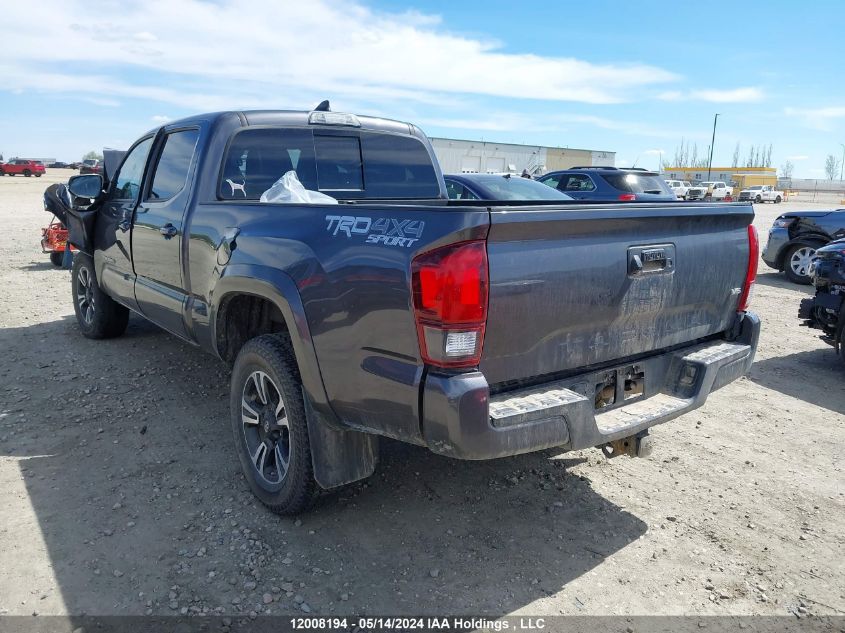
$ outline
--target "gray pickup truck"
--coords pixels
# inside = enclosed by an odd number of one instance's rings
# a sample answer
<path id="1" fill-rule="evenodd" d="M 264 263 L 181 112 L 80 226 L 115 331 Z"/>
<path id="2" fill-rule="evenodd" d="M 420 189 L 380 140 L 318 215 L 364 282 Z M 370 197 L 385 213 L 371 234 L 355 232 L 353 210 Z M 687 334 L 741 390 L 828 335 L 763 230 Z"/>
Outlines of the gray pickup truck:
<path id="1" fill-rule="evenodd" d="M 609 455 L 645 453 L 647 429 L 702 405 L 709 393 L 742 376 L 752 364 L 761 322 L 747 307 L 759 257 L 750 204 L 724 204 L 450 201 L 428 138 L 412 124 L 320 110 L 309 112 L 271 111 L 215 113 L 173 122 L 148 132 L 130 148 L 110 183 L 98 175 L 74 176 L 67 185 L 75 201 L 69 217 L 70 241 L 79 248 L 72 270 L 72 295 L 79 328 L 93 339 L 122 335 L 131 310 L 231 364 L 231 423 L 238 454 L 253 493 L 274 512 L 295 513 L 305 509 L 320 491 L 368 477 L 376 468 L 378 435 L 402 440 L 457 459 L 490 459 L 555 447 L 564 450 L 600 447 Z M 305 191 L 330 195 L 305 202 L 261 202 L 262 195 L 293 170 Z"/>

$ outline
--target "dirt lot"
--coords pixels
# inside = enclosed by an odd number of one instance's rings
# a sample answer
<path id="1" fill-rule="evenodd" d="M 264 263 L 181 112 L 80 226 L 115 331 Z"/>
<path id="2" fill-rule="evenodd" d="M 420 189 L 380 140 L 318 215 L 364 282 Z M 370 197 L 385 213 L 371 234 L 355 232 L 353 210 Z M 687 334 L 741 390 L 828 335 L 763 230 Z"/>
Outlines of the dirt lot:
<path id="1" fill-rule="evenodd" d="M 0 614 L 92 614 L 300 612 L 362 614 L 442 613 L 525 614 L 732 614 L 845 613 L 845 568 L 842 564 L 845 521 L 845 482 L 839 452 L 845 440 L 845 367 L 813 331 L 798 327 L 797 304 L 808 291 L 763 266 L 754 303 L 765 324 L 752 374 L 713 395 L 705 407 L 655 430 L 656 449 L 651 459 L 606 461 L 597 449 L 559 455 L 554 451 L 483 463 L 461 463 L 395 442 L 382 442 L 380 467 L 370 480 L 323 500 L 315 511 L 297 521 L 275 517 L 254 503 L 239 472 L 227 419 L 227 367 L 134 316 L 125 337 L 103 343 L 86 340 L 77 332 L 70 300 L 69 272 L 54 268 L 39 250 L 39 228 L 49 220 L 39 201 L 45 185 L 68 178 L 71 173 L 51 169 L 44 178 L 0 177 L 0 286 L 4 289 L 0 325 Z M 757 207 L 762 238 L 778 212 L 807 205 L 791 203 Z"/>

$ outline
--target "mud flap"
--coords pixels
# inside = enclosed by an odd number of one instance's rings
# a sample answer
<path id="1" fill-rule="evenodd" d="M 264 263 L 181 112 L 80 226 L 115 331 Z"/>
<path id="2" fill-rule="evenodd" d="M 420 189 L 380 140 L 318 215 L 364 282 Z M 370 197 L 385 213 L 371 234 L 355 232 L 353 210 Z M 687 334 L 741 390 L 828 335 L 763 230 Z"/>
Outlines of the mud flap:
<path id="1" fill-rule="evenodd" d="M 351 430 L 339 430 L 324 420 L 321 415 L 314 410 L 308 397 L 303 393 L 315 481 L 324 489 L 331 489 L 369 477 L 373 474 L 378 458 L 378 436 Z"/>

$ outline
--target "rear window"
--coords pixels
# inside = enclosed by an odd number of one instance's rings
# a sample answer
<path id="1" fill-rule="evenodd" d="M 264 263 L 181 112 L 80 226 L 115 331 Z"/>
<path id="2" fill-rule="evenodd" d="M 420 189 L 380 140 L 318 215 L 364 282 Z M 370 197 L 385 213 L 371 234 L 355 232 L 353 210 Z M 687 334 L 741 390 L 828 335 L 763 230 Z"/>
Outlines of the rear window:
<path id="1" fill-rule="evenodd" d="M 571 197 L 542 183 L 516 176 L 507 177 L 497 176 L 480 176 L 469 179 L 478 184 L 489 192 L 489 199 L 498 200 L 571 200 Z M 487 193 L 483 191 L 479 193 Z"/>
<path id="2" fill-rule="evenodd" d="M 363 168 L 360 143 L 359 138 L 347 136 L 331 136 L 315 135 L 314 140 L 316 155 L 317 179 L 320 191 L 344 191 L 355 190 L 359 191 L 363 189 Z"/>
<path id="3" fill-rule="evenodd" d="M 234 135 L 226 152 L 218 192 L 219 198 L 256 200 L 284 174 L 293 169 L 306 189 L 321 191 L 340 199 L 438 198 L 440 194 L 440 186 L 427 147 L 417 138 L 366 131 L 345 131 L 335 133 L 307 128 L 256 128 L 243 129 Z"/>
<path id="4" fill-rule="evenodd" d="M 622 172 L 618 174 L 602 174 L 603 178 L 613 187 L 619 190 L 634 193 L 652 193 L 656 194 L 667 193 L 671 193 L 663 180 L 655 176 L 642 175 Z"/>
<path id="5" fill-rule="evenodd" d="M 288 128 L 248 128 L 235 134 L 226 153 L 218 194 L 223 199 L 239 199 L 256 200 L 288 171 L 295 170 L 300 181 L 306 189 L 317 190 L 317 175 L 315 161 L 313 136 L 311 130 Z"/>

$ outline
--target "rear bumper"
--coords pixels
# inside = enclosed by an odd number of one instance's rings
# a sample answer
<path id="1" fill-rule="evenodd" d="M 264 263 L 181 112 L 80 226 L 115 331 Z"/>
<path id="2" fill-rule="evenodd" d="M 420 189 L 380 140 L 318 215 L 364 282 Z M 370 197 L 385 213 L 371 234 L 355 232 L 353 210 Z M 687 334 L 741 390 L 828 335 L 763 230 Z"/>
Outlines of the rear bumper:
<path id="1" fill-rule="evenodd" d="M 635 435 L 653 426 L 673 419 L 704 404 L 709 394 L 745 374 L 752 364 L 760 331 L 760 319 L 752 313 L 746 313 L 738 320 L 735 339 L 708 342 L 653 356 L 624 366 L 581 375 L 542 385 L 491 396 L 483 374 L 475 372 L 453 376 L 431 373 L 426 377 L 423 394 L 423 435 L 428 446 L 434 452 L 462 459 L 489 459 L 556 447 L 571 450 L 603 445 L 614 440 Z M 595 383 L 610 373 L 632 368 L 645 373 L 643 395 L 620 405 L 606 408 L 598 412 L 594 409 Z"/>
<path id="2" fill-rule="evenodd" d="M 781 267 L 779 261 L 782 250 L 786 244 L 790 239 L 788 230 L 784 228 L 773 228 L 769 230 L 767 242 L 762 251 L 762 259 L 767 265 L 773 268 L 780 269 Z"/>

